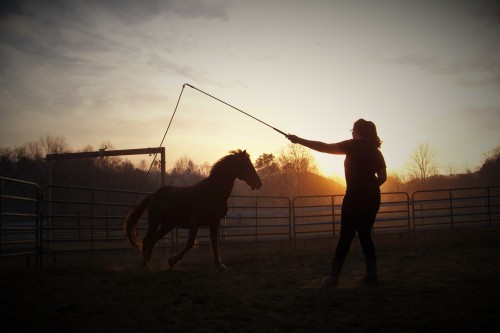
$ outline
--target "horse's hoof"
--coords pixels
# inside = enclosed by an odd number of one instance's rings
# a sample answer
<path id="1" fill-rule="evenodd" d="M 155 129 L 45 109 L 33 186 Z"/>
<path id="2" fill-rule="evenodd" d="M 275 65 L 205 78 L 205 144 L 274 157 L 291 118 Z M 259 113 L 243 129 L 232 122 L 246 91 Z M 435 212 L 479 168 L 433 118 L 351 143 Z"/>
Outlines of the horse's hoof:
<path id="1" fill-rule="evenodd" d="M 219 272 L 227 272 L 227 267 L 225 265 L 221 264 L 217 266 L 216 269 Z"/>
<path id="2" fill-rule="evenodd" d="M 329 275 L 322 278 L 321 281 L 322 286 L 327 287 L 337 287 L 338 283 L 338 279 L 333 277 L 334 276 Z"/>
<path id="3" fill-rule="evenodd" d="M 152 268 L 149 262 L 145 261 L 143 261 L 142 264 L 142 266 L 148 270 L 149 271 L 153 270 L 152 269 Z"/>
<path id="4" fill-rule="evenodd" d="M 168 262 L 170 268 L 171 268 L 176 264 L 177 260 L 173 257 L 171 257 L 173 256 L 169 257 Z"/>

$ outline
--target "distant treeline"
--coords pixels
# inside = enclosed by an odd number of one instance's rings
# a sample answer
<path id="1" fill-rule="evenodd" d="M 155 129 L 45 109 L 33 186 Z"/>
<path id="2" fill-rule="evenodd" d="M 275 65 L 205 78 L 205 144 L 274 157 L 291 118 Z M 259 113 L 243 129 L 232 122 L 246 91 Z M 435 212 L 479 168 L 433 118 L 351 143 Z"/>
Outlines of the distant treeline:
<path id="1" fill-rule="evenodd" d="M 159 161 L 154 162 L 149 173 L 150 163 L 143 160 L 137 166 L 127 159 L 119 157 L 111 157 L 50 161 L 45 160 L 46 154 L 63 153 L 80 151 L 96 151 L 90 146 L 77 150 L 71 149 L 63 137 L 44 136 L 36 142 L 30 142 L 16 148 L 0 148 L 0 176 L 33 182 L 42 187 L 48 184 L 125 190 L 151 192 L 160 186 Z M 264 184 L 260 191 L 252 192 L 244 183 L 237 181 L 232 195 L 284 196 L 290 198 L 306 195 L 342 194 L 345 190 L 344 186 L 332 180 L 319 175 L 313 159 L 308 150 L 298 145 L 290 145 L 276 154 L 262 154 L 253 162 Z M 387 182 L 381 190 L 385 192 L 403 192 L 411 193 L 417 190 L 468 187 L 500 186 L 500 149 L 494 149 L 486 158 L 482 166 L 477 170 L 459 174 L 442 175 L 434 174 L 423 179 L 414 176 L 410 179 L 394 174 L 390 174 Z M 207 163 L 199 166 L 186 156 L 176 161 L 172 169 L 166 172 L 166 185 L 186 186 L 195 183 L 208 176 L 211 166 Z M 101 148 L 113 149 L 111 143 L 102 143 Z"/>
<path id="2" fill-rule="evenodd" d="M 406 192 L 410 194 L 415 191 L 422 190 L 447 189 L 458 188 L 485 187 L 500 186 L 500 147 L 498 147 L 485 154 L 485 159 L 482 165 L 475 170 L 468 170 L 462 173 L 455 173 L 450 170 L 447 174 L 439 174 L 438 169 L 434 167 L 434 171 L 426 177 L 418 177 L 424 173 L 415 172 L 416 169 L 424 167 L 415 163 L 411 166 L 411 170 L 407 179 L 396 174 L 390 174 L 387 182 L 381 189 L 386 192 L 397 191 Z M 419 159 L 418 150 L 412 157 L 414 161 Z"/>

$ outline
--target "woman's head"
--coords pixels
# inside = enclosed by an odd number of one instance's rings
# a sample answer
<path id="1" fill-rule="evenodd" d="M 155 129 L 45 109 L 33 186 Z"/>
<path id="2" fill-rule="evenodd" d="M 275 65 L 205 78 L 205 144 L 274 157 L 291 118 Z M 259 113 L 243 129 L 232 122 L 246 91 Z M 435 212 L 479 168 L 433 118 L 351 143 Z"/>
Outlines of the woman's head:
<path id="1" fill-rule="evenodd" d="M 380 148 L 382 141 L 378 138 L 376 127 L 374 123 L 370 121 L 367 121 L 363 119 L 359 119 L 354 123 L 353 130 L 356 131 L 357 135 L 362 138 L 367 140 L 372 143 L 377 147 L 375 148 Z"/>

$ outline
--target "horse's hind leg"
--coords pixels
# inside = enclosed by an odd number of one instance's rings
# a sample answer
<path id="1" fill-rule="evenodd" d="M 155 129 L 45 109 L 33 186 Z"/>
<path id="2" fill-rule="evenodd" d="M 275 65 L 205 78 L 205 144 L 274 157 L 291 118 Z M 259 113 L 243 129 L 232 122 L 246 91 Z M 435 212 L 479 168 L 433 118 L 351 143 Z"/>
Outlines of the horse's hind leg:
<path id="1" fill-rule="evenodd" d="M 149 268 L 149 263 L 154 246 L 157 241 L 173 228 L 166 225 L 158 223 L 155 219 L 150 219 L 149 222 L 148 231 L 143 241 L 143 248 L 142 248 L 144 264 Z"/>
<path id="2" fill-rule="evenodd" d="M 170 267 L 172 267 L 190 250 L 194 245 L 197 233 L 198 228 L 193 228 L 189 230 L 189 233 L 188 240 L 186 244 L 186 245 L 183 250 L 170 256 L 168 260 L 168 263 Z"/>

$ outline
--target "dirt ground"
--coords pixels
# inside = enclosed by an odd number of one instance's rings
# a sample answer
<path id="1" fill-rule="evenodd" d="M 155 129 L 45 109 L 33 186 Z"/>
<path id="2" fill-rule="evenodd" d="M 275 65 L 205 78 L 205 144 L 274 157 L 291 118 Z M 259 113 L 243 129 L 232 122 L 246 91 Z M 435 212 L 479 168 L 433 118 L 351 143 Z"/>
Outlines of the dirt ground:
<path id="1" fill-rule="evenodd" d="M 225 273 L 216 272 L 212 264 L 210 249 L 206 247 L 191 251 L 171 270 L 166 269 L 165 259 L 159 251 L 155 252 L 155 270 L 151 272 L 140 266 L 140 254 L 134 251 L 102 252 L 60 255 L 54 266 L 49 256 L 41 270 L 28 270 L 21 259 L 2 259 L 0 311 L 3 332 L 31 331 L 36 332 L 320 332 L 500 332 L 500 230 L 421 234 L 416 241 L 385 236 L 376 236 L 381 286 L 365 287 L 362 283 L 364 268 L 362 253 L 355 239 L 338 288 L 322 287 L 320 278 L 328 273 L 330 260 L 336 240 L 299 244 L 295 250 L 286 246 L 222 245 L 222 257 L 229 270 Z"/>

